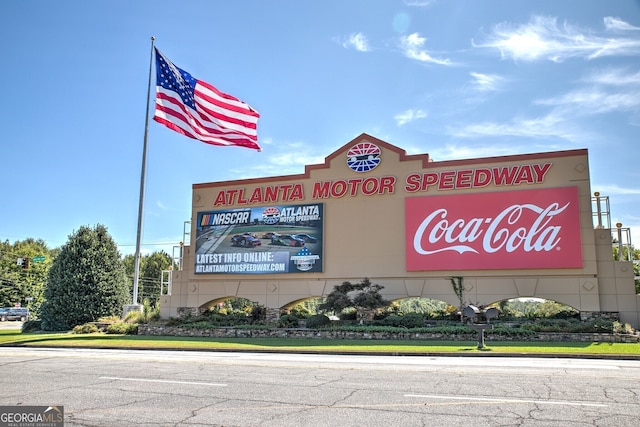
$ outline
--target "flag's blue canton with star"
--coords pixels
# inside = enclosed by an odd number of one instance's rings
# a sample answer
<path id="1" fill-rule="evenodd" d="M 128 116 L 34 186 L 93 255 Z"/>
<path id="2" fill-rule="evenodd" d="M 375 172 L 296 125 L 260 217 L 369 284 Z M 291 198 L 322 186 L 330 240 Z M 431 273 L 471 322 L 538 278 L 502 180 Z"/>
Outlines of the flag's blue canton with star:
<path id="1" fill-rule="evenodd" d="M 194 92 L 196 84 L 196 79 L 187 72 L 172 64 L 168 64 L 163 55 L 156 54 L 157 63 L 156 72 L 156 77 L 157 85 L 169 90 L 176 92 L 180 97 L 184 103 L 195 110 L 196 109 L 194 96 Z"/>

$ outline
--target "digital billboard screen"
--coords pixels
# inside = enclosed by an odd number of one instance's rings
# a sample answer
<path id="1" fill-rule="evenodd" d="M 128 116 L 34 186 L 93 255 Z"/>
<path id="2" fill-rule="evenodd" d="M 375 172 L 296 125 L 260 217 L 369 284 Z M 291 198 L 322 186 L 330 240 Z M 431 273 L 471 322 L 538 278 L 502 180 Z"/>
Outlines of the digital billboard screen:
<path id="1" fill-rule="evenodd" d="M 260 207 L 197 212 L 195 274 L 266 274 L 323 272 L 323 235 L 324 203 L 295 205 L 276 205 Z"/>

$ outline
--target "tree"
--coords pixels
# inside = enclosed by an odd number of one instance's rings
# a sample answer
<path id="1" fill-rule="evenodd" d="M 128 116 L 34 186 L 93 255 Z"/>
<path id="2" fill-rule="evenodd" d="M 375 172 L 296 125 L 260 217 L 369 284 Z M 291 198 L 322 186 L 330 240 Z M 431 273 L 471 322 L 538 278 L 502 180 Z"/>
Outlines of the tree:
<path id="1" fill-rule="evenodd" d="M 331 311 L 335 313 L 340 313 L 349 308 L 355 308 L 358 313 L 360 318 L 365 317 L 373 317 L 370 315 L 375 309 L 388 306 L 390 302 L 384 299 L 380 293 L 384 287 L 376 284 L 372 284 L 367 277 L 362 282 L 353 284 L 347 280 L 340 285 L 336 285 L 333 291 L 327 295 L 326 301 L 317 308 L 323 311 Z"/>
<path id="2" fill-rule="evenodd" d="M 130 299 L 129 295 L 124 266 L 115 243 L 104 225 L 98 225 L 93 228 L 83 226 L 69 237 L 68 242 L 62 247 L 58 256 L 53 262 L 49 271 L 47 286 L 44 293 L 45 299 L 41 310 L 42 330 L 68 330 L 78 325 L 97 320 L 102 317 L 120 315 L 124 304 Z"/>
<path id="3" fill-rule="evenodd" d="M 17 241 L 12 244 L 8 241 L 0 242 L 0 306 L 5 307 L 18 305 L 29 308 L 33 317 L 38 317 L 39 308 L 43 300 L 48 268 L 59 250 L 50 250 L 42 239 L 29 238 L 22 241 Z M 20 258 L 24 264 L 17 264 Z M 37 257 L 37 261 L 32 260 Z"/>
<path id="4" fill-rule="evenodd" d="M 414 297 L 410 298 L 406 298 L 395 302 L 397 314 L 404 315 L 410 313 L 416 313 L 433 316 L 432 315 L 445 312 L 449 309 L 449 304 L 443 301 L 420 297 Z"/>
<path id="5" fill-rule="evenodd" d="M 539 304 L 534 313 L 535 317 L 542 318 L 567 318 L 579 316 L 579 311 L 567 305 L 555 302 L 555 301 L 546 300 Z"/>
<path id="6" fill-rule="evenodd" d="M 173 261 L 170 255 L 162 251 L 156 251 L 148 255 L 141 256 L 140 261 L 139 287 L 138 292 L 142 299 L 148 299 L 152 306 L 159 300 L 161 288 L 161 276 L 163 270 L 168 270 L 172 268 Z M 129 279 L 129 283 L 133 284 L 133 280 L 135 265 L 135 254 L 125 256 L 124 261 L 127 276 Z"/>

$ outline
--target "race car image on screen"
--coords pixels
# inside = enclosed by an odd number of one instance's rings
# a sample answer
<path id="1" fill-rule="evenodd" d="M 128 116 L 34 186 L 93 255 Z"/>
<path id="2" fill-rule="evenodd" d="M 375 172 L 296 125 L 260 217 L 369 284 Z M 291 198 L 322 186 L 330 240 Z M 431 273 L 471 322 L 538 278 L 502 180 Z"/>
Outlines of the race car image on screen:
<path id="1" fill-rule="evenodd" d="M 231 238 L 231 242 L 232 246 L 235 246 L 251 248 L 262 245 L 261 240 L 255 237 L 248 233 L 240 235 L 235 235 Z"/>
<path id="2" fill-rule="evenodd" d="M 296 234 L 291 236 L 298 239 L 301 239 L 305 241 L 305 243 L 316 243 L 318 242 L 317 238 L 314 237 L 307 234 Z"/>
<path id="3" fill-rule="evenodd" d="M 305 245 L 305 241 L 302 239 L 291 235 L 285 234 L 274 234 L 271 239 L 271 243 L 275 245 L 301 247 Z"/>

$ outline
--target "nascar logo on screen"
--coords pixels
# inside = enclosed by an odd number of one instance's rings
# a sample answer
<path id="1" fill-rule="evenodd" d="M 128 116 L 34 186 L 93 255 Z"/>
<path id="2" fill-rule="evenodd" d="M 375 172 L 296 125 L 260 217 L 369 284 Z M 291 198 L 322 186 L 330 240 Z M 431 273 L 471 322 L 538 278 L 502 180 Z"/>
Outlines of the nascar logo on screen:
<path id="1" fill-rule="evenodd" d="M 322 272 L 323 226 L 323 203 L 299 205 L 283 205 L 241 209 L 200 212 L 197 214 L 195 274 L 272 274 L 306 272 Z"/>

